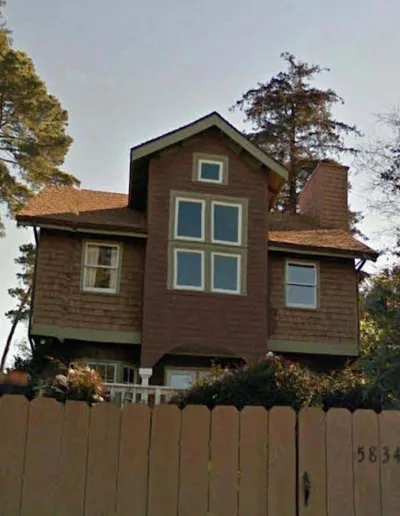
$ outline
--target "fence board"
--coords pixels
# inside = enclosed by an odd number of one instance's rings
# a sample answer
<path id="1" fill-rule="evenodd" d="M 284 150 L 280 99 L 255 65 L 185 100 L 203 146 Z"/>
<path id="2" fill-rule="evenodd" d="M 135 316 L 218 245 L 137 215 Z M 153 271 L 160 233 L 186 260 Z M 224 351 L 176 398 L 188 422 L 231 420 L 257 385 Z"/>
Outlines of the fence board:
<path id="1" fill-rule="evenodd" d="M 179 462 L 179 444 L 181 425 L 181 412 L 176 406 L 164 405 L 160 405 L 153 409 L 151 436 L 151 441 L 149 471 L 149 486 L 148 509 L 147 516 L 176 516 L 177 512 L 178 488 Z"/>
<path id="2" fill-rule="evenodd" d="M 325 414 L 321 409 L 315 408 L 307 408 L 300 411 L 298 418 L 298 458 L 299 462 L 298 471 L 298 495 L 299 512 L 300 516 L 326 516 L 327 512 L 326 501 L 326 445 L 325 422 Z"/>
<path id="3" fill-rule="evenodd" d="M 147 502 L 148 464 L 149 451 L 151 410 L 147 405 L 134 405 L 126 405 L 122 411 L 121 428 L 121 434 L 119 458 L 118 488 L 117 491 L 117 515 L 121 516 L 125 516 L 129 514 L 136 515 L 146 515 Z"/>
<path id="4" fill-rule="evenodd" d="M 330 409 L 326 416 L 327 482 L 327 503 L 329 516 L 354 516 L 353 452 L 352 435 L 352 414 L 346 409 Z"/>
<path id="5" fill-rule="evenodd" d="M 267 447 L 268 435 L 268 413 L 263 407 L 246 407 L 240 414 L 240 442 L 239 463 L 240 467 L 239 490 L 239 516 L 267 516 L 267 493 L 268 451 Z"/>
<path id="6" fill-rule="evenodd" d="M 19 514 L 25 453 L 27 427 L 29 403 L 25 397 L 19 396 L 5 395 L 0 400 L 0 516 L 14 516 Z"/>
<path id="7" fill-rule="evenodd" d="M 180 449 L 180 470 L 179 477 L 180 481 L 179 490 L 179 516 L 203 516 L 207 514 L 208 510 L 208 495 L 209 479 L 208 475 L 209 461 L 210 417 L 210 412 L 207 407 L 201 406 L 188 406 L 182 413 L 182 425 Z"/>
<path id="8" fill-rule="evenodd" d="M 59 482 L 58 475 L 58 463 L 60 454 L 64 406 L 53 399 L 47 398 L 38 398 L 30 403 L 25 465 L 21 512 L 21 516 L 53 516 L 56 510 L 58 486 Z"/>
<path id="9" fill-rule="evenodd" d="M 357 410 L 353 415 L 353 455 L 354 477 L 355 507 L 355 512 L 356 516 L 381 516 L 380 485 L 379 435 L 377 414 L 371 410 Z"/>
<path id="10" fill-rule="evenodd" d="M 90 424 L 88 446 L 85 510 L 85 516 L 100 516 L 115 515 L 116 505 L 116 492 L 119 452 L 120 430 L 120 409 L 115 405 L 111 403 L 105 403 L 91 408 Z"/>
<path id="11" fill-rule="evenodd" d="M 296 418 L 295 413 L 291 408 L 285 407 L 274 407 L 269 411 L 268 462 L 268 514 L 271 516 L 293 516 L 296 512 L 296 465 L 295 432 Z"/>
<path id="12" fill-rule="evenodd" d="M 90 408 L 84 403 L 73 401 L 68 401 L 65 406 L 59 472 L 58 516 L 83 515 L 86 477 L 86 466 Z"/>
<path id="13" fill-rule="evenodd" d="M 378 415 L 379 424 L 381 463 L 381 485 L 382 507 L 382 516 L 390 516 L 400 514 L 400 412 L 396 411 L 385 412 Z"/>
<path id="14" fill-rule="evenodd" d="M 211 458 L 210 465 L 211 469 L 210 476 L 210 499 L 209 516 L 236 516 L 238 505 L 238 475 L 239 427 L 239 411 L 234 407 L 218 406 L 211 412 Z"/>

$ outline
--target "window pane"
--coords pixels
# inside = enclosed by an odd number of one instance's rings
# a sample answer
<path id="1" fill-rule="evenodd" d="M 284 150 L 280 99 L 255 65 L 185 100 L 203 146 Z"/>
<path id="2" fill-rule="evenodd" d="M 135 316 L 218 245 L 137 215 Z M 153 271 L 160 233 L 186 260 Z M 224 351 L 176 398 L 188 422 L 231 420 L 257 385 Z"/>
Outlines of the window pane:
<path id="1" fill-rule="evenodd" d="M 111 289 L 115 290 L 117 283 L 117 270 L 108 269 L 91 267 L 86 268 L 85 282 L 84 287 L 104 289 Z"/>
<path id="2" fill-rule="evenodd" d="M 189 388 L 194 381 L 194 374 L 190 373 L 178 372 L 171 372 L 169 375 L 169 385 L 174 388 L 178 389 L 182 389 Z"/>
<path id="3" fill-rule="evenodd" d="M 115 381 L 115 366 L 111 364 L 90 363 L 89 362 L 88 367 L 97 371 L 104 383 L 114 383 Z"/>
<path id="4" fill-rule="evenodd" d="M 123 383 L 129 384 L 133 384 L 134 382 L 135 376 L 135 372 L 134 368 L 130 367 L 123 367 Z"/>
<path id="5" fill-rule="evenodd" d="M 176 261 L 177 259 L 176 268 L 177 273 L 176 282 L 176 286 L 201 287 L 202 285 L 202 257 L 201 253 L 182 251 L 181 250 L 176 252 Z"/>
<path id="6" fill-rule="evenodd" d="M 87 247 L 86 264 L 95 266 L 98 265 L 113 267 L 117 267 L 118 251 L 118 247 L 105 246 L 101 246 L 89 244 Z"/>
<path id="7" fill-rule="evenodd" d="M 287 283 L 299 283 L 315 285 L 316 283 L 316 270 L 315 266 L 288 264 L 288 274 Z"/>
<path id="8" fill-rule="evenodd" d="M 316 307 L 316 288 L 314 287 L 294 285 L 287 285 L 286 290 L 286 300 L 288 305 L 304 305 L 312 307 Z"/>
<path id="9" fill-rule="evenodd" d="M 238 272 L 239 260 L 237 256 L 226 256 L 215 254 L 213 256 L 213 289 L 218 289 L 230 291 L 237 291 L 239 287 L 238 282 Z"/>
<path id="10" fill-rule="evenodd" d="M 213 236 L 214 240 L 232 243 L 239 243 L 239 206 L 230 206 L 218 204 L 213 204 L 213 211 L 214 216 L 213 225 L 214 231 Z"/>
<path id="11" fill-rule="evenodd" d="M 221 181 L 222 164 L 218 163 L 206 162 L 200 162 L 200 178 L 204 180 L 219 181 Z"/>
<path id="12" fill-rule="evenodd" d="M 177 236 L 193 238 L 197 239 L 202 238 L 202 214 L 203 204 L 199 202 L 195 202 L 182 200 L 178 200 L 177 227 Z"/>

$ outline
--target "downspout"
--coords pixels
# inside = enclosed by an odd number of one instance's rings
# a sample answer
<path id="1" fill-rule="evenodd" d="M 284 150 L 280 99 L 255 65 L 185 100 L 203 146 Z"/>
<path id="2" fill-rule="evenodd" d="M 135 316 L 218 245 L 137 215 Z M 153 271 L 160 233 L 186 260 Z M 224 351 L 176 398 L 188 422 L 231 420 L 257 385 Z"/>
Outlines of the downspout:
<path id="1" fill-rule="evenodd" d="M 35 260 L 33 276 L 32 283 L 31 304 L 30 309 L 30 313 L 28 327 L 28 337 L 30 344 L 32 353 L 35 347 L 33 338 L 31 336 L 32 319 L 34 306 L 34 300 L 36 281 L 37 269 L 38 257 L 39 245 L 40 239 L 38 230 L 36 226 L 33 226 L 34 235 L 35 243 Z"/>
<path id="2" fill-rule="evenodd" d="M 359 303 L 358 274 L 362 269 L 366 262 L 366 258 L 361 258 L 355 268 L 357 276 L 356 289 L 356 295 L 357 303 L 356 307 L 357 313 L 357 334 L 358 350 L 359 352 L 360 338 L 360 322 Z M 349 365 L 352 366 L 358 360 L 359 356 L 359 355 L 353 359 L 349 361 Z"/>

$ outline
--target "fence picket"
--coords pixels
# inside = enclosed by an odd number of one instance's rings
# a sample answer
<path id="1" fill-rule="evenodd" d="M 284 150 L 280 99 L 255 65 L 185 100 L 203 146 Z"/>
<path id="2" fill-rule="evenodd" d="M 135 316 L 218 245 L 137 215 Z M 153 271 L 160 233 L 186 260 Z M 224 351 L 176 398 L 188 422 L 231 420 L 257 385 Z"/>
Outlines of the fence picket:
<path id="1" fill-rule="evenodd" d="M 209 516 L 236 516 L 238 505 L 238 470 L 239 466 L 238 462 L 239 440 L 239 412 L 235 407 L 218 406 L 211 412 L 211 426 L 210 497 Z"/>
<path id="2" fill-rule="evenodd" d="M 384 411 L 378 416 L 379 424 L 381 463 L 381 485 L 382 507 L 382 516 L 390 516 L 400 514 L 400 411 Z"/>
<path id="3" fill-rule="evenodd" d="M 268 512 L 269 516 L 293 516 L 296 512 L 296 460 L 295 437 L 296 416 L 294 411 L 290 408 L 286 407 L 275 407 L 270 410 L 269 417 L 268 456 Z"/>
<path id="4" fill-rule="evenodd" d="M 208 508 L 209 464 L 210 417 L 210 412 L 205 406 L 188 406 L 182 413 L 182 427 L 180 448 L 179 499 L 179 516 L 203 516 L 207 514 Z"/>
<path id="5" fill-rule="evenodd" d="M 353 415 L 353 456 L 354 478 L 355 506 L 355 512 L 356 516 L 381 516 L 380 481 L 380 458 L 379 441 L 378 418 L 377 414 L 371 410 L 357 410 Z"/>
<path id="6" fill-rule="evenodd" d="M 25 397 L 19 396 L 5 395 L 0 400 L 0 516 L 14 516 L 19 514 L 24 464 L 28 416 L 29 402 Z"/>
<path id="7" fill-rule="evenodd" d="M 268 462 L 268 413 L 263 407 L 245 407 L 240 414 L 240 450 L 239 461 L 240 467 L 239 490 L 239 516 L 247 516 L 250 514 L 254 516 L 267 516 L 267 484 Z"/>
<path id="8" fill-rule="evenodd" d="M 85 516 L 114 516 L 116 508 L 116 483 L 118 468 L 120 433 L 120 408 L 111 403 L 105 403 L 91 408 L 90 426 L 89 431 L 87 465 L 86 491 L 85 504 Z"/>
<path id="9" fill-rule="evenodd" d="M 164 405 L 159 405 L 153 409 L 151 433 L 151 440 L 149 470 L 149 490 L 147 516 L 176 516 L 177 512 L 178 488 L 179 462 L 179 443 L 181 427 L 181 412 L 176 406 Z"/>
<path id="10" fill-rule="evenodd" d="M 354 493 L 353 470 L 352 420 L 352 414 L 346 409 L 330 409 L 326 416 L 326 438 L 327 460 L 327 504 L 329 516 L 354 516 Z"/>
<path id="11" fill-rule="evenodd" d="M 147 497 L 148 467 L 150 432 L 150 426 L 151 410 L 147 405 L 139 404 L 133 405 L 125 405 L 122 412 L 121 427 L 121 431 L 117 496 L 117 516 L 124 516 L 129 514 L 136 515 L 146 515 Z"/>
<path id="12" fill-rule="evenodd" d="M 53 516 L 56 510 L 59 485 L 59 459 L 61 447 L 61 439 L 63 427 L 63 418 L 64 406 L 53 399 L 47 398 L 38 398 L 30 402 L 27 438 L 21 512 L 21 516 Z"/>
<path id="13" fill-rule="evenodd" d="M 326 441 L 325 414 L 321 409 L 315 408 L 307 408 L 300 411 L 298 418 L 298 458 L 299 462 L 298 473 L 298 492 L 299 516 L 326 516 L 327 512 L 326 499 Z"/>

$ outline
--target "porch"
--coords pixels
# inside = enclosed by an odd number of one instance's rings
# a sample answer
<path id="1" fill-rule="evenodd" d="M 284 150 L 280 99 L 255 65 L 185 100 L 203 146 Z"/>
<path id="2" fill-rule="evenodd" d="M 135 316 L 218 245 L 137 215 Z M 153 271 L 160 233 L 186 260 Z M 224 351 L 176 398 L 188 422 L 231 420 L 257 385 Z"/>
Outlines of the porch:
<path id="1" fill-rule="evenodd" d="M 109 383 L 104 383 L 104 397 L 105 401 L 112 402 L 117 404 L 122 407 L 126 404 L 133 403 L 141 403 L 153 406 L 154 405 L 166 404 L 176 395 L 185 390 L 186 389 L 180 389 L 169 386 L 151 385 L 146 386 L 141 384 Z"/>

